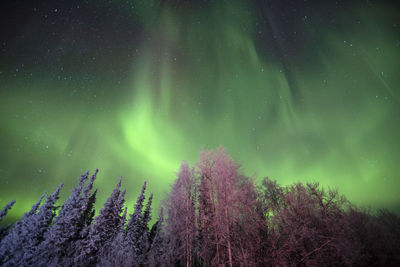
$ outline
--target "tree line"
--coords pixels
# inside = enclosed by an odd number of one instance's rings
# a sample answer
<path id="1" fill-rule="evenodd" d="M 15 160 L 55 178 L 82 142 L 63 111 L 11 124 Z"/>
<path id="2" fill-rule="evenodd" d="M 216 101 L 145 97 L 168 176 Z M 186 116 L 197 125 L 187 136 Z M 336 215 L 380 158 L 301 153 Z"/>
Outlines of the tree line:
<path id="1" fill-rule="evenodd" d="M 43 195 L 22 218 L 11 226 L 0 227 L 0 266 L 7 266 L 231 266 L 400 266 L 400 218 L 393 213 L 383 210 L 373 213 L 355 206 L 335 190 L 326 190 L 317 183 L 297 183 L 283 187 L 269 178 L 264 178 L 259 185 L 252 179 L 240 173 L 238 164 L 221 147 L 213 151 L 202 151 L 195 167 L 190 168 L 186 162 L 182 162 L 177 177 L 164 201 L 156 222 L 150 227 L 152 199 L 151 193 L 146 200 L 146 181 L 134 206 L 133 213 L 128 216 L 125 201 L 125 190 L 121 190 L 121 178 L 96 217 L 94 208 L 97 190 L 92 189 L 98 170 L 89 177 L 88 171 L 79 177 L 78 184 L 61 207 L 56 205 L 62 184 L 49 196 Z M 0 222 L 15 202 L 11 201 L 0 212 Z"/>

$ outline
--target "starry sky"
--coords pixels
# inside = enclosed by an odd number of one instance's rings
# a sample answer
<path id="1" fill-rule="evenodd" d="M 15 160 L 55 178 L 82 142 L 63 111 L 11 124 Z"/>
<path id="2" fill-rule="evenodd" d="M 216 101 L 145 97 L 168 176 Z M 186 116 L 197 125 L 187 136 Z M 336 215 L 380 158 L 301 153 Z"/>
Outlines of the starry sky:
<path id="1" fill-rule="evenodd" d="M 175 177 L 182 159 L 194 165 L 201 149 L 214 149 L 220 145 L 242 166 L 240 171 L 258 180 L 266 175 L 284 185 L 295 182 L 319 181 L 323 186 L 336 188 L 354 203 L 371 208 L 386 208 L 400 214 L 400 72 L 400 9 L 396 1 L 238 0 L 115 0 L 57 1 L 5 0 L 0 2 L 0 206 L 13 199 L 17 201 L 9 216 L 20 217 L 45 191 L 52 192 L 60 182 L 65 183 L 61 199 L 66 198 L 82 172 L 99 168 L 97 183 L 99 209 L 122 175 L 129 207 L 132 207 L 144 181 L 148 181 L 148 190 L 155 193 L 155 211 Z"/>

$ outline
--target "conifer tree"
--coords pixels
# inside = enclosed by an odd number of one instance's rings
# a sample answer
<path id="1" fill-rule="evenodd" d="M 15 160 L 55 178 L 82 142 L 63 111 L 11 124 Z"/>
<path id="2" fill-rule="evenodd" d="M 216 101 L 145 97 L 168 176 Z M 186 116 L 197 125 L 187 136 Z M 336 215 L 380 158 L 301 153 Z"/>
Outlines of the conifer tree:
<path id="1" fill-rule="evenodd" d="M 91 192 L 93 185 L 98 173 L 98 169 L 96 169 L 89 180 L 89 181 L 83 190 L 83 199 L 87 200 L 84 208 L 82 213 L 80 225 L 84 227 L 91 225 L 95 213 L 94 206 L 96 200 L 97 190 L 95 190 L 92 194 Z"/>
<path id="2" fill-rule="evenodd" d="M 121 223 L 122 218 L 121 214 L 125 191 L 121 193 L 120 189 L 121 183 L 121 178 L 110 196 L 106 201 L 102 210 L 100 210 L 100 214 L 94 219 L 94 222 L 87 237 L 80 242 L 81 248 L 77 250 L 81 253 L 75 259 L 76 263 L 85 263 L 85 265 L 94 265 L 97 261 L 97 252 L 104 247 L 106 243 L 113 240 L 117 234 Z"/>
<path id="3" fill-rule="evenodd" d="M 29 234 L 29 227 L 30 221 L 35 214 L 36 214 L 37 210 L 45 195 L 44 193 L 40 198 L 32 207 L 29 212 L 24 214 L 20 221 L 16 222 L 5 237 L 1 240 L 0 247 L 0 265 L 16 265 L 22 258 L 24 254 L 22 247 L 23 238 Z"/>
<path id="4" fill-rule="evenodd" d="M 0 212 L 0 222 L 1 224 L 2 219 L 6 216 L 8 212 L 12 207 L 15 204 L 15 200 L 14 200 L 12 201 L 11 201 L 4 207 L 3 208 Z M 6 234 L 7 233 L 9 226 L 3 227 L 0 225 L 0 243 L 2 239 Z"/>
<path id="5" fill-rule="evenodd" d="M 3 208 L 0 212 L 0 223 L 2 220 L 4 216 L 5 218 L 6 214 L 7 216 L 8 210 L 10 210 L 15 203 L 15 200 L 14 200 L 12 201 L 11 201 L 5 206 Z"/>
<path id="6" fill-rule="evenodd" d="M 95 212 L 94 205 L 96 200 L 97 190 L 95 190 L 89 197 L 88 202 L 87 200 L 87 205 L 82 214 L 82 221 L 81 219 L 83 225 L 82 229 L 79 234 L 79 239 L 74 242 L 74 254 L 71 259 L 75 265 L 80 266 L 86 264 L 89 259 L 88 257 L 84 258 L 80 255 L 85 255 L 88 253 L 85 249 L 85 244 L 89 243 L 90 238 L 89 234 L 94 224 L 92 224 Z"/>
<path id="7" fill-rule="evenodd" d="M 126 206 L 119 225 L 117 228 L 117 232 L 115 236 L 112 240 L 108 240 L 102 249 L 99 250 L 98 255 L 98 266 L 127 266 L 127 258 L 125 254 L 126 249 L 125 244 L 125 231 L 124 227 L 126 220 L 127 210 Z M 125 190 L 121 193 L 125 195 Z"/>
<path id="8" fill-rule="evenodd" d="M 151 207 L 153 198 L 153 194 L 151 194 L 147 202 L 146 207 L 143 214 L 143 225 L 145 229 L 146 232 L 150 231 L 149 230 L 148 223 L 150 222 L 151 218 Z"/>
<path id="9" fill-rule="evenodd" d="M 167 262 L 171 264 L 168 260 L 167 255 L 167 247 L 166 240 L 163 229 L 163 220 L 164 222 L 163 214 L 163 210 L 161 207 L 159 218 L 152 228 L 149 235 L 150 244 L 150 248 L 148 254 L 147 264 L 150 266 L 168 266 Z"/>
<path id="10" fill-rule="evenodd" d="M 146 182 L 145 182 L 142 187 L 141 193 L 137 199 L 134 209 L 134 213 L 130 215 L 130 219 L 127 225 L 126 232 L 125 240 L 126 252 L 129 259 L 133 262 L 140 262 L 144 253 L 144 248 L 148 245 L 146 244 L 147 240 L 146 236 L 147 234 L 144 222 L 143 207 L 145 198 Z"/>
<path id="11" fill-rule="evenodd" d="M 80 238 L 81 231 L 84 227 L 84 222 L 83 217 L 88 205 L 88 200 L 86 192 L 90 191 L 95 178 L 96 178 L 97 170 L 96 170 L 89 182 L 84 191 L 84 195 L 82 195 L 82 191 L 89 174 L 88 172 L 80 176 L 77 187 L 73 189 L 71 194 L 64 204 L 59 214 L 55 219 L 54 223 L 45 236 L 45 240 L 41 244 L 39 248 L 40 260 L 39 265 L 71 265 L 74 261 L 74 256 L 76 249 L 77 242 Z"/>
<path id="12" fill-rule="evenodd" d="M 58 198 L 63 184 L 60 184 L 57 188 L 54 193 L 47 198 L 45 203 L 39 208 L 39 212 L 30 218 L 29 222 L 30 223 L 26 225 L 27 229 L 27 235 L 25 235 L 21 241 L 22 249 L 24 253 L 23 257 L 17 265 L 30 266 L 37 260 L 35 259 L 38 246 L 44 240 L 44 236 L 49 227 L 52 222 L 55 215 L 56 208 L 54 205 Z"/>

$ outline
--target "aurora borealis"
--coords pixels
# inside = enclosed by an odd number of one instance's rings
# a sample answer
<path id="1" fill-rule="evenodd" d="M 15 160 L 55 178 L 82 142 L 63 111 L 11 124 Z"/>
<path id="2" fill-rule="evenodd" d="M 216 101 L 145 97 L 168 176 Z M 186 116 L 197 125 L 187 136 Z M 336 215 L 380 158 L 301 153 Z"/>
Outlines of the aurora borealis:
<path id="1" fill-rule="evenodd" d="M 389 1 L 316 1 L 264 0 L 198 1 L 190 0 L 87 1 L 2 1 L 0 5 L 0 195 L 0 207 L 13 198 L 17 201 L 9 216 L 19 217 L 45 191 L 52 192 L 61 181 L 65 183 L 63 195 L 67 195 L 82 172 L 100 168 L 97 182 L 99 203 L 103 203 L 121 176 L 127 192 L 128 205 L 132 206 L 145 179 L 159 204 L 175 177 L 182 159 L 194 165 L 202 148 L 211 149 L 222 145 L 241 166 L 244 173 L 257 179 L 267 175 L 283 184 L 299 181 L 319 181 L 323 186 L 336 187 L 350 200 L 357 204 L 400 212 L 400 165 L 400 92 L 400 20 L 398 5 Z"/>

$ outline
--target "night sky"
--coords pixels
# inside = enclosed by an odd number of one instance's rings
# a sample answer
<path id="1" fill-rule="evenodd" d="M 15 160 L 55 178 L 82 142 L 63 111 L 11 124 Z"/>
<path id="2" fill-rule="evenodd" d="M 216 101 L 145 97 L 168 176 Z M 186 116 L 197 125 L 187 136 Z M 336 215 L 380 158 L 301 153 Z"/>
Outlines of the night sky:
<path id="1" fill-rule="evenodd" d="M 266 175 L 284 185 L 299 181 L 319 181 L 323 186 L 335 187 L 355 204 L 377 208 L 386 208 L 400 214 L 400 6 L 390 1 L 210 0 L 190 0 L 62 1 L 2 0 L 0 4 L 0 207 L 14 198 L 17 202 L 9 215 L 14 218 L 22 215 L 45 191 L 52 192 L 60 182 L 65 183 L 61 199 L 65 199 L 83 171 L 100 169 L 97 181 L 99 209 L 122 175 L 127 194 L 128 207 L 132 207 L 144 181 L 148 181 L 148 190 L 155 193 L 156 210 L 175 177 L 182 159 L 193 165 L 197 160 L 201 149 L 214 149 L 220 145 L 240 164 L 244 173 L 259 180 Z"/>

